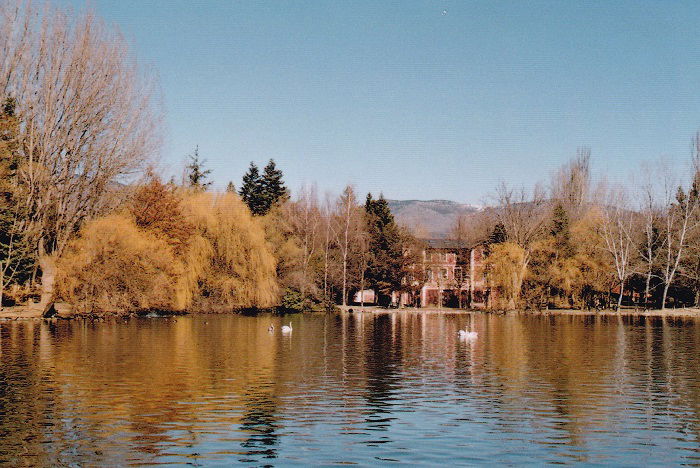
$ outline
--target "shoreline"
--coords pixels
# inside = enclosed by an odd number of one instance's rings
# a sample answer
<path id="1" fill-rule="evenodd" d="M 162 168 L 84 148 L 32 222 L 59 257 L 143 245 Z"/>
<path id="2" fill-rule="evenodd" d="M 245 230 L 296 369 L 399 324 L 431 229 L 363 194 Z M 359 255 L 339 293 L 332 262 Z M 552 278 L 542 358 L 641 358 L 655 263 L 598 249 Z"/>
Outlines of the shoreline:
<path id="1" fill-rule="evenodd" d="M 25 305 L 19 306 L 4 307 L 0 308 L 0 319 L 5 320 L 18 320 L 43 319 L 43 310 L 36 305 L 34 307 Z"/>
<path id="2" fill-rule="evenodd" d="M 435 308 L 416 308 L 410 307 L 391 309 L 372 306 L 337 306 L 341 311 L 347 313 L 351 310 L 355 313 L 384 313 L 407 312 L 438 314 L 471 314 L 475 313 L 499 315 L 550 316 L 599 316 L 652 317 L 683 317 L 700 318 L 700 308 L 656 309 L 643 310 L 630 308 L 617 311 L 610 309 L 595 310 L 573 309 L 520 310 L 504 311 L 477 309 Z"/>
<path id="3" fill-rule="evenodd" d="M 543 316 L 596 316 L 651 317 L 675 317 L 700 318 L 700 308 L 656 309 L 645 310 L 637 309 L 624 309 L 619 312 L 611 309 L 598 310 L 566 309 L 526 310 L 500 311 L 477 309 L 429 308 L 414 308 L 410 307 L 391 309 L 373 306 L 336 306 L 341 313 L 380 314 L 390 314 L 400 312 L 405 312 L 431 314 L 476 314 Z M 34 306 L 23 305 L 0 308 L 0 320 L 44 320 L 41 308 Z M 62 314 L 60 310 L 55 316 L 46 319 L 54 318 L 67 320 L 83 318 L 89 318 L 88 316 L 78 315 L 69 312 Z M 173 315 L 207 315 L 202 312 L 187 312 Z M 229 312 L 215 312 L 219 314 L 223 313 L 242 314 L 238 310 Z M 119 316 L 108 314 L 101 317 Z M 308 313 L 319 313 L 317 312 L 304 312 Z"/>

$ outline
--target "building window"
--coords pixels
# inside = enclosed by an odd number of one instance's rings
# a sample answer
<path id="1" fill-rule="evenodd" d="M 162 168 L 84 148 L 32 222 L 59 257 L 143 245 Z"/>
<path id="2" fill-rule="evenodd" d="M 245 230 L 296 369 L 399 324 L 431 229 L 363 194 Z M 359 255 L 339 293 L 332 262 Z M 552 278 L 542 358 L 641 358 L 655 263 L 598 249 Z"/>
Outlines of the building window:
<path id="1" fill-rule="evenodd" d="M 447 279 L 448 277 L 448 270 L 445 268 L 441 268 L 440 271 L 440 275 L 441 279 Z"/>
<path id="2" fill-rule="evenodd" d="M 462 281 L 463 279 L 463 272 L 461 267 L 455 267 L 454 272 L 454 276 L 457 281 Z"/>

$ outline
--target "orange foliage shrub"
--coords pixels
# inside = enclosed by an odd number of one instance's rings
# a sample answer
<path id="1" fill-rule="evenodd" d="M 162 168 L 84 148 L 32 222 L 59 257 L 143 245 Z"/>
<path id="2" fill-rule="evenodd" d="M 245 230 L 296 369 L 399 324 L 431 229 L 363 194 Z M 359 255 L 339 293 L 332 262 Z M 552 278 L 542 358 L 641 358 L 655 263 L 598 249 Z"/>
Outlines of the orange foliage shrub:
<path id="1" fill-rule="evenodd" d="M 131 218 L 123 215 L 112 215 L 86 223 L 79 236 L 74 240 L 58 263 L 57 294 L 60 298 L 75 305 L 80 312 L 127 312 L 143 310 L 178 310 L 188 305 L 182 301 L 178 301 L 178 279 L 183 275 L 183 266 L 174 253 L 173 249 L 166 241 L 138 228 Z"/>
<path id="2" fill-rule="evenodd" d="M 138 227 L 149 231 L 162 238 L 175 248 L 178 253 L 185 248 L 194 232 L 194 228 L 183 215 L 181 204 L 181 197 L 170 187 L 164 184 L 154 175 L 150 175 L 148 183 L 138 188 L 131 202 L 129 209 Z"/>

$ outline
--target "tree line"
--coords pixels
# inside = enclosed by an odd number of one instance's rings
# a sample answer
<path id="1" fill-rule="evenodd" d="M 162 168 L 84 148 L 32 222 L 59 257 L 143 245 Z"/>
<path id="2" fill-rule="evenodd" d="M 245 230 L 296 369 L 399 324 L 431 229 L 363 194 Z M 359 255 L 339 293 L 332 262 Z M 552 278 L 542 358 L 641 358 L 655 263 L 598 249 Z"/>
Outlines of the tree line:
<path id="1" fill-rule="evenodd" d="M 666 160 L 644 164 L 630 170 L 635 176 L 631 183 L 609 183 L 603 178 L 594 181 L 590 167 L 590 150 L 585 148 L 553 174 L 548 185 L 540 183 L 531 188 L 514 188 L 502 183 L 495 189 L 492 206 L 467 220 L 461 219 L 455 223 L 452 236 L 468 237 L 472 243 L 480 243 L 486 246 L 485 275 L 492 290 L 490 307 L 502 309 L 563 307 L 570 308 L 634 307 L 655 308 L 698 306 L 700 298 L 700 136 L 693 140 L 693 150 L 686 169 L 678 171 Z"/>
<path id="2" fill-rule="evenodd" d="M 162 136 L 162 114 L 153 75 L 139 65 L 122 36 L 89 11 L 75 16 L 49 3 L 38 10 L 31 2 L 10 0 L 0 3 L 0 260 L 0 304 L 38 301 L 40 308 L 60 299 L 85 312 L 121 312 L 143 310 L 203 310 L 272 307 L 294 310 L 351 303 L 358 291 L 375 290 L 382 305 L 390 303 L 395 292 L 417 293 L 426 281 L 422 242 L 395 221 L 385 198 L 369 195 L 362 201 L 350 185 L 338 196 L 320 196 L 314 186 L 305 186 L 293 195 L 285 185 L 282 172 L 272 159 L 261 170 L 252 162 L 237 189 L 231 181 L 224 191 L 215 191 L 198 148 L 190 156 L 181 179 L 163 182 L 154 168 Z M 639 173 L 633 185 L 607 184 L 591 176 L 589 151 L 584 149 L 552 175 L 549 183 L 518 189 L 502 184 L 495 189 L 492 205 L 470 218 L 457 218 L 450 236 L 463 250 L 478 244 L 487 246 L 483 272 L 491 290 L 489 306 L 495 308 L 592 307 L 624 306 L 659 307 L 697 305 L 700 297 L 700 139 L 695 138 L 689 168 L 682 172 L 660 163 Z M 457 262 L 466 271 L 469 259 L 462 254 Z"/>
<path id="3" fill-rule="evenodd" d="M 281 306 L 288 309 L 326 306 L 333 302 L 346 303 L 357 288 L 375 288 L 384 295 L 400 284 L 400 266 L 409 234 L 397 226 L 384 199 L 368 199 L 363 209 L 350 186 L 336 199 L 319 202 L 313 189 L 302 189 L 293 200 L 284 184 L 282 172 L 271 159 L 261 172 L 252 162 L 238 189 L 230 182 L 225 191 L 214 191 L 198 147 L 189 157 L 181 180 L 162 181 L 154 168 L 162 134 L 157 84 L 136 60 L 119 32 L 88 11 L 77 15 L 47 3 L 40 8 L 21 0 L 9 0 L 0 4 L 0 276 L 0 303 L 7 305 L 36 302 L 45 308 L 55 301 L 66 301 L 82 312 L 126 312 L 142 310 L 202 310 Z"/>

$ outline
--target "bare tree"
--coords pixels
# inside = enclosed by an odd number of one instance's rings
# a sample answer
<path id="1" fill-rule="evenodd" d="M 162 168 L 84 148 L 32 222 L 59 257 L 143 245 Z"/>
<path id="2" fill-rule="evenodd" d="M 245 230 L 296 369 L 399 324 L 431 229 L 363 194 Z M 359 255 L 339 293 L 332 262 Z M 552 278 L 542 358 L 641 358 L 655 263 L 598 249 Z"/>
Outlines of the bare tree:
<path id="1" fill-rule="evenodd" d="M 577 149 L 577 155 L 563 166 L 553 175 L 551 191 L 553 199 L 558 200 L 566 211 L 569 217 L 573 219 L 577 219 L 581 216 L 590 195 L 591 176 L 590 171 L 590 149 L 585 147 Z"/>
<path id="2" fill-rule="evenodd" d="M 353 253 L 357 255 L 361 247 L 361 239 L 363 223 L 363 216 L 362 209 L 358 204 L 353 186 L 348 185 L 343 191 L 337 201 L 336 210 L 335 228 L 336 240 L 340 253 L 341 261 L 341 268 L 342 284 L 341 288 L 342 300 L 342 305 L 347 305 L 347 299 L 349 280 L 349 266 L 351 263 L 351 256 Z"/>
<path id="3" fill-rule="evenodd" d="M 331 283 L 329 279 L 332 272 L 334 250 L 336 235 L 336 226 L 334 222 L 335 208 L 331 195 L 327 193 L 325 197 L 321 212 L 321 221 L 323 225 L 323 253 L 324 257 L 323 266 L 324 275 L 323 280 L 323 289 L 324 301 L 328 302 L 330 295 L 329 287 Z"/>
<path id="4" fill-rule="evenodd" d="M 523 188 L 516 190 L 508 187 L 504 182 L 497 187 L 496 196 L 498 205 L 496 213 L 497 219 L 502 223 L 506 230 L 509 242 L 513 242 L 523 248 L 528 252 L 533 242 L 543 235 L 543 228 L 548 218 L 547 204 L 544 193 L 541 187 L 536 185 L 531 194 Z M 529 260 L 529 255 L 527 253 L 524 266 L 526 267 Z"/>
<path id="5" fill-rule="evenodd" d="M 53 293 L 54 262 L 83 221 L 97 214 L 105 207 L 110 191 L 140 170 L 158 148 L 160 118 L 154 98 L 156 88 L 154 80 L 141 74 L 137 63 L 129 53 L 126 41 L 89 11 L 74 18 L 61 9 L 47 4 L 40 14 L 29 2 L 10 0 L 0 5 L 0 63 L 0 98 L 11 96 L 17 101 L 17 113 L 22 123 L 20 138 L 25 163 L 21 176 L 28 188 L 25 203 L 30 213 L 29 224 L 36 237 L 36 246 L 42 271 L 42 303 L 48 303 Z"/>
<path id="6" fill-rule="evenodd" d="M 287 218 L 292 228 L 293 233 L 299 238 L 301 247 L 301 280 L 298 289 L 303 293 L 312 292 L 315 287 L 313 264 L 317 257 L 323 228 L 321 219 L 316 186 L 302 186 L 298 193 L 296 200 L 286 204 Z"/>
<path id="7" fill-rule="evenodd" d="M 620 289 L 617 306 L 618 311 L 621 306 L 624 293 L 625 283 L 633 271 L 632 266 L 632 259 L 635 244 L 633 231 L 634 215 L 633 211 L 629 208 L 626 195 L 623 189 L 609 191 L 609 198 L 602 204 L 603 216 L 600 231 L 605 249 L 611 258 Z"/>
<path id="8" fill-rule="evenodd" d="M 700 169 L 700 133 L 693 139 L 693 156 L 692 160 L 694 173 L 693 183 L 687 190 L 683 189 L 681 182 L 676 179 L 670 167 L 666 166 L 663 175 L 664 197 L 663 248 L 663 252 L 661 256 L 661 273 L 663 284 L 663 290 L 661 308 L 665 310 L 669 287 L 673 281 L 683 258 L 687 244 L 688 238 L 692 231 L 698 227 L 697 211 L 699 207 L 699 202 L 697 182 Z"/>
<path id="9" fill-rule="evenodd" d="M 649 166 L 644 166 L 643 182 L 638 186 L 639 214 L 639 230 L 642 234 L 642 242 L 635 244 L 642 267 L 640 271 L 645 277 L 644 307 L 648 308 L 648 301 L 651 291 L 651 283 L 654 276 L 654 269 L 658 264 L 659 256 L 663 249 L 664 239 L 659 232 L 659 225 L 662 220 L 661 211 L 657 198 L 658 194 L 654 180 L 655 176 Z"/>

